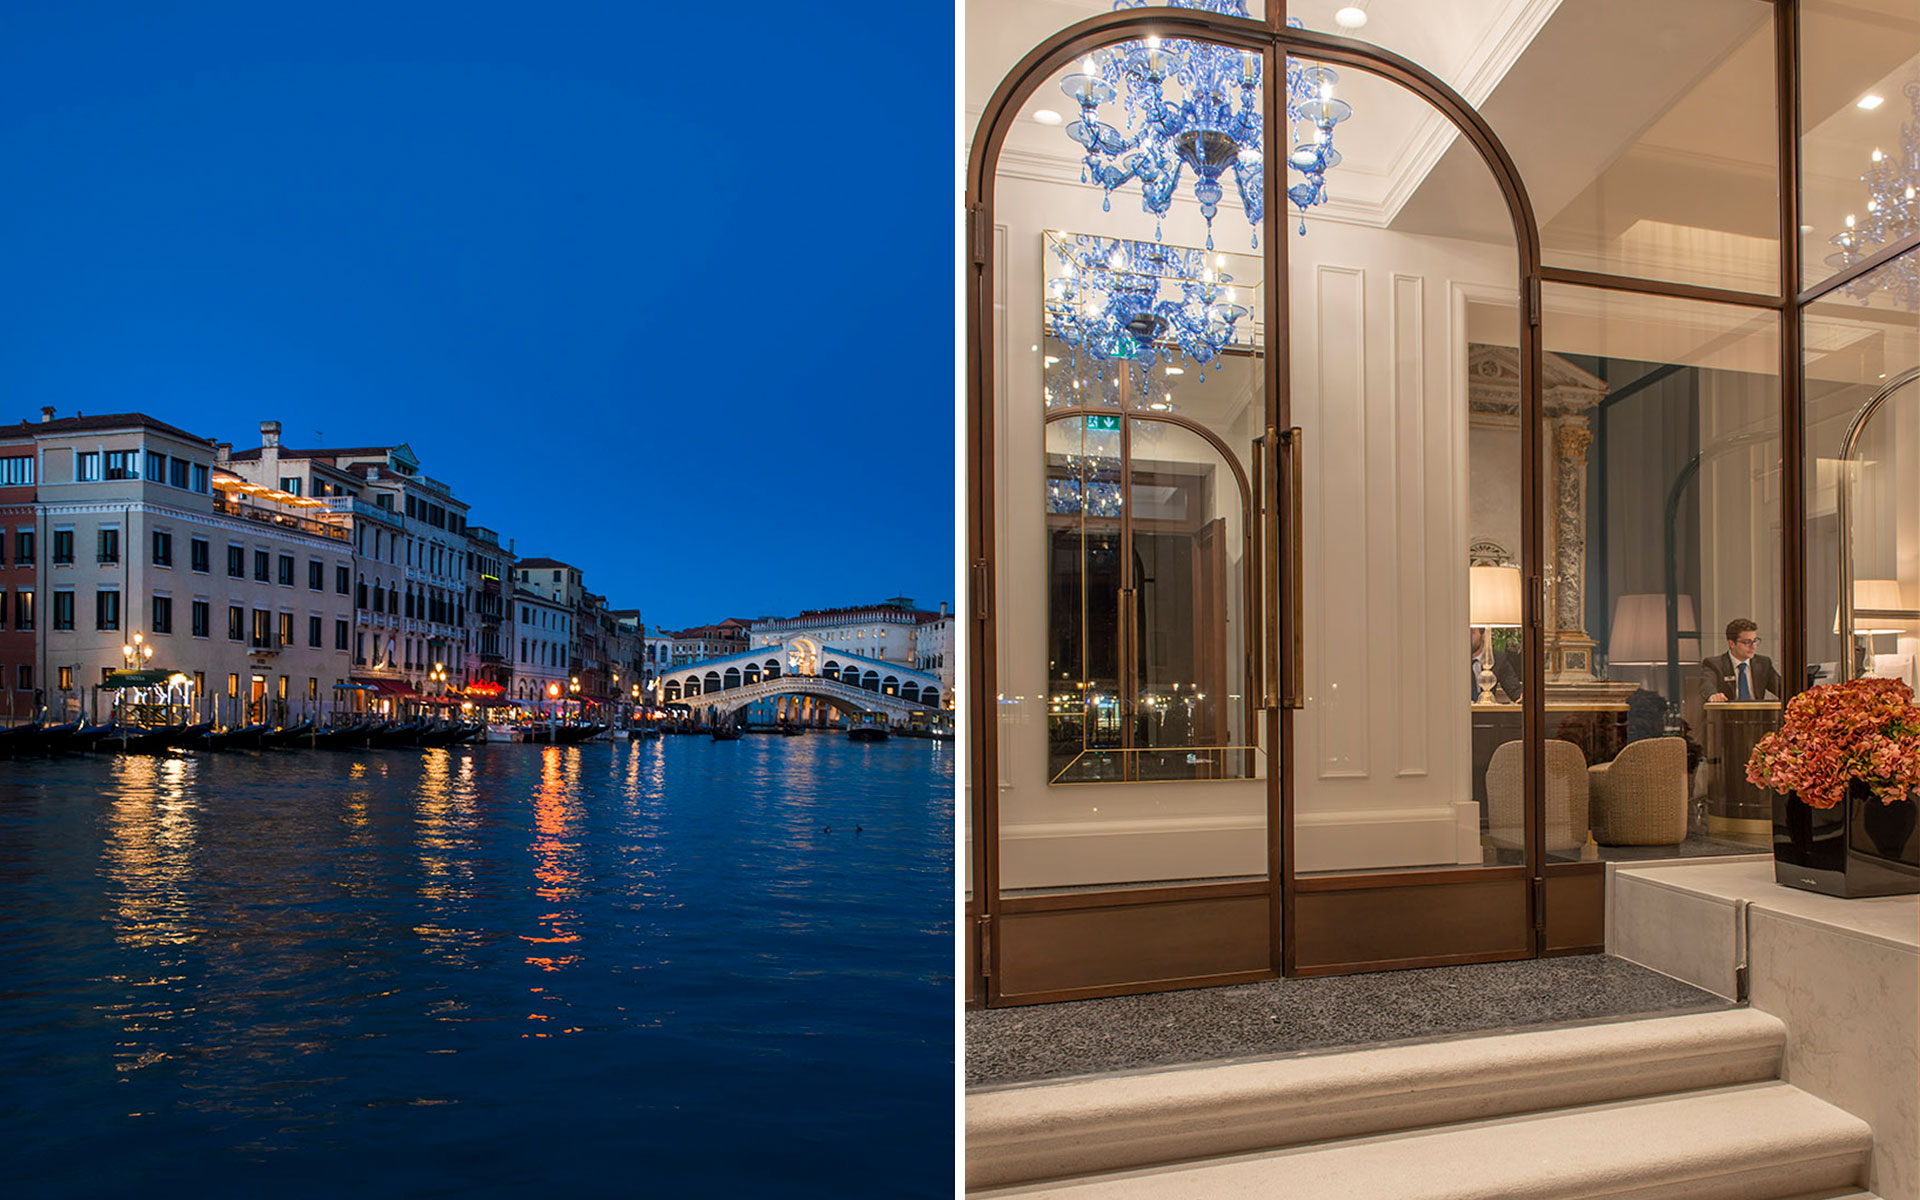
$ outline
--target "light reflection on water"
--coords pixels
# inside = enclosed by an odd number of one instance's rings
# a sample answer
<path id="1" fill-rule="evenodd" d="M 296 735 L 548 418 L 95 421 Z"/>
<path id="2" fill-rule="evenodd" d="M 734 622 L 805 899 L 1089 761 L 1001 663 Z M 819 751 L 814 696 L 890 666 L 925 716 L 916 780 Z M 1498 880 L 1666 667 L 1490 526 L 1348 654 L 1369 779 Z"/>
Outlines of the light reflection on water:
<path id="1" fill-rule="evenodd" d="M 917 741 L 865 746 L 811 737 L 415 752 L 242 754 L 0 763 L 0 952 L 12 969 L 0 989 L 0 1129 L 12 1167 L 48 1181 L 44 1194 L 110 1194 L 160 1174 L 191 1172 L 207 1192 L 427 1194 L 509 1194 L 531 1186 L 630 1196 L 635 1159 L 644 1159 L 652 1194 L 709 1195 L 754 1186 L 784 1195 L 945 1195 L 950 1187 L 950 746 Z"/>

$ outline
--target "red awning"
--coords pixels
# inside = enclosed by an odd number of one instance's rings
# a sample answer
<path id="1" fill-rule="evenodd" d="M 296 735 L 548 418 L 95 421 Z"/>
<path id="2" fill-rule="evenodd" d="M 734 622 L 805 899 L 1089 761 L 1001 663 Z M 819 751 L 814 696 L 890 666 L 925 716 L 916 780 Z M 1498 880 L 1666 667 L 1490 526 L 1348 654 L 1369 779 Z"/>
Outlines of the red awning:
<path id="1" fill-rule="evenodd" d="M 370 685 L 380 694 L 402 698 L 418 698 L 420 694 L 403 681 L 384 679 L 357 679 L 353 681 Z"/>

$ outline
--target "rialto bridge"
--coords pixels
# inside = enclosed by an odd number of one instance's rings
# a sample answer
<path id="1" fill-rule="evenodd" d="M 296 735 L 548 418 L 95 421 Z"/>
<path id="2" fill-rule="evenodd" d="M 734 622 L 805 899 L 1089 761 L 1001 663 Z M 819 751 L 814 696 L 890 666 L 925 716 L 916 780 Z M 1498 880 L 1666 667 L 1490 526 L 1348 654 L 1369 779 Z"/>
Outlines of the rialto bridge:
<path id="1" fill-rule="evenodd" d="M 657 676 L 657 703 L 681 705 L 694 712 L 724 716 L 765 701 L 773 706 L 773 717 L 783 723 L 814 725 L 833 723 L 864 711 L 885 712 L 892 723 L 904 723 L 912 713 L 941 711 L 943 698 L 938 675 L 820 645 L 804 636 L 783 643 L 670 669 Z"/>

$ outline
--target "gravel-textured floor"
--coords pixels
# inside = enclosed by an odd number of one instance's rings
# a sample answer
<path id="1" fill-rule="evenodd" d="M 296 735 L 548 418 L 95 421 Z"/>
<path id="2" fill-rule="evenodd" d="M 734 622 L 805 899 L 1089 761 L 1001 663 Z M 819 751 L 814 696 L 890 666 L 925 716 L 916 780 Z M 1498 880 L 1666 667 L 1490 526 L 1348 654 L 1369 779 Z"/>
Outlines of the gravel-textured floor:
<path id="1" fill-rule="evenodd" d="M 1725 1000 L 1609 955 L 1587 955 L 1507 963 L 1481 964 L 1315 979 L 1289 979 L 1255 984 L 974 1012 L 966 1014 L 966 1066 L 969 1086 L 1013 1084 L 1051 1078 L 1409 1040 L 1657 1012 L 1728 1007 Z"/>

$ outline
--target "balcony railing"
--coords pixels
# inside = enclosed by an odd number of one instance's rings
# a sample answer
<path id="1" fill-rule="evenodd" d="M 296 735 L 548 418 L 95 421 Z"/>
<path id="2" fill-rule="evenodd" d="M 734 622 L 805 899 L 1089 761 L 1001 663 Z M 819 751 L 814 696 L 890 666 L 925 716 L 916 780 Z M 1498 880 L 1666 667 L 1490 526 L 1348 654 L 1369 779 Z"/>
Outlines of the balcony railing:
<path id="1" fill-rule="evenodd" d="M 214 500 L 215 511 L 293 531 L 343 542 L 350 540 L 349 530 L 343 526 L 261 507 L 223 495 L 215 495 Z"/>

